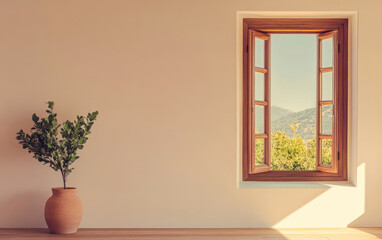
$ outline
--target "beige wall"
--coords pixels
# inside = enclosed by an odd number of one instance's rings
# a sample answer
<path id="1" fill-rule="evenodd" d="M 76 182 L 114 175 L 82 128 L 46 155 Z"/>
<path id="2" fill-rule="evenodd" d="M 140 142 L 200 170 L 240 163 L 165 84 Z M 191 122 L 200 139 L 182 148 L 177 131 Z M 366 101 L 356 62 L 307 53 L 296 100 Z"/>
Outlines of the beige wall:
<path id="1" fill-rule="evenodd" d="M 30 129 L 32 113 L 44 114 L 44 101 L 55 100 L 60 120 L 70 119 L 93 110 L 99 110 L 101 115 L 69 181 L 69 185 L 78 187 L 78 193 L 84 204 L 84 215 L 81 227 L 327 227 L 356 226 L 382 226 L 382 174 L 381 139 L 382 102 L 380 73 L 382 48 L 380 32 L 382 1 L 337 0 L 305 1 L 300 0 L 196 1 L 116 1 L 73 1 L 28 1 L 0 0 L 0 227 L 44 227 L 43 208 L 52 187 L 61 185 L 59 174 L 40 164 L 24 151 L 14 138 L 19 128 Z M 358 123 L 357 154 L 358 182 L 357 187 L 304 188 L 238 188 L 237 173 L 237 138 L 236 23 L 237 11 L 358 11 L 359 26 L 358 53 Z"/>

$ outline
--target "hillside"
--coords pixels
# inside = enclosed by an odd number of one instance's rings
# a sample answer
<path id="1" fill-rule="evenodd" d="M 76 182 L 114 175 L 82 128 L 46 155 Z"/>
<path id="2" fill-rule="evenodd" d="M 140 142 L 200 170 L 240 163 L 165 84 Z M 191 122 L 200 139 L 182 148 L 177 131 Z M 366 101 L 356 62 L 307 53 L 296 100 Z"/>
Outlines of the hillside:
<path id="1" fill-rule="evenodd" d="M 272 121 L 274 121 L 280 118 L 288 115 L 293 113 L 293 111 L 291 111 L 291 110 L 276 106 L 272 106 L 271 109 L 271 115 Z"/>
<path id="2" fill-rule="evenodd" d="M 282 117 L 278 118 L 272 120 L 271 125 L 272 132 L 278 131 L 278 130 L 286 132 L 288 136 L 293 137 L 293 133 L 289 127 L 289 125 L 294 123 L 296 121 L 299 126 L 297 133 L 305 140 L 309 140 L 315 138 L 316 126 L 316 108 L 307 109 L 299 112 L 293 112 Z M 323 119 L 322 121 L 323 125 L 324 133 L 331 133 L 331 116 L 332 112 L 330 106 L 325 106 L 323 109 Z"/>
<path id="3" fill-rule="evenodd" d="M 272 106 L 271 109 L 271 115 L 272 121 L 274 121 L 281 118 L 293 113 L 293 111 L 280 107 L 276 106 Z M 262 126 L 264 126 L 264 120 L 265 119 L 256 117 L 256 124 L 257 124 L 256 128 L 259 132 L 263 132 L 263 128 L 259 127 Z M 263 116 L 263 113 L 258 110 L 260 109 L 256 108 L 255 116 Z"/>

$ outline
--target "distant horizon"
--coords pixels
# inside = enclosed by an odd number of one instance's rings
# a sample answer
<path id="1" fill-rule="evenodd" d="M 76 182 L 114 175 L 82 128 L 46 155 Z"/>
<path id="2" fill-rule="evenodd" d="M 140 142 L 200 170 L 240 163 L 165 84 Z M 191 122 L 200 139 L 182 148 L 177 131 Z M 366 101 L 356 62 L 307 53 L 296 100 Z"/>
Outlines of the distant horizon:
<path id="1" fill-rule="evenodd" d="M 296 111 L 295 111 L 291 109 L 279 106 L 273 105 L 272 103 L 271 108 L 275 107 L 278 108 L 285 110 L 291 111 L 291 112 L 295 113 L 303 111 L 310 109 L 314 109 L 317 107 L 315 106 L 308 108 Z"/>

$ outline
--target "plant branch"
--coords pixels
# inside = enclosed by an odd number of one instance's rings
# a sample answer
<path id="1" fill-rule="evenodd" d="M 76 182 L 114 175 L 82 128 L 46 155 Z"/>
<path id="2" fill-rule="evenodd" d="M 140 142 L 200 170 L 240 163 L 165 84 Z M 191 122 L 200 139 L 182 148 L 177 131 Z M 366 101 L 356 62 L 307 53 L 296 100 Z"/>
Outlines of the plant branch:
<path id="1" fill-rule="evenodd" d="M 77 116 L 77 121 L 65 121 L 62 125 L 57 123 L 57 114 L 53 112 L 54 105 L 54 101 L 48 101 L 48 116 L 40 119 L 36 114 L 31 115 L 34 125 L 31 129 L 31 133 L 27 134 L 22 130 L 19 131 L 16 138 L 23 147 L 23 148 L 28 150 L 28 152 L 33 154 L 33 157 L 44 164 L 48 164 L 52 169 L 56 171 L 60 170 L 65 190 L 66 188 L 66 183 L 68 175 L 72 172 L 73 168 L 69 167 L 78 159 L 77 153 L 78 149 L 83 149 L 83 146 L 89 138 L 85 137 L 90 134 L 90 130 L 96 119 L 99 111 L 96 111 L 88 114 L 86 118 L 82 116 Z M 60 131 L 61 138 L 56 137 Z"/>

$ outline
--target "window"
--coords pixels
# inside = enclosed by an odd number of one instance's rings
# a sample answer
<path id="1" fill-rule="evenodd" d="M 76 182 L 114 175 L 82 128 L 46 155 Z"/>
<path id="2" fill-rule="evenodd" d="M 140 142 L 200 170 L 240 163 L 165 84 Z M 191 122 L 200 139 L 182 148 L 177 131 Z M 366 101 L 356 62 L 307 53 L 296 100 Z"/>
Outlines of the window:
<path id="1" fill-rule="evenodd" d="M 246 18 L 243 23 L 243 181 L 347 181 L 347 94 L 348 90 L 347 67 L 347 19 L 278 19 Z"/>

